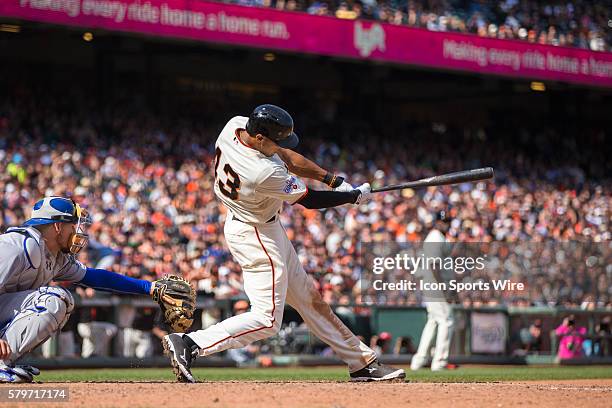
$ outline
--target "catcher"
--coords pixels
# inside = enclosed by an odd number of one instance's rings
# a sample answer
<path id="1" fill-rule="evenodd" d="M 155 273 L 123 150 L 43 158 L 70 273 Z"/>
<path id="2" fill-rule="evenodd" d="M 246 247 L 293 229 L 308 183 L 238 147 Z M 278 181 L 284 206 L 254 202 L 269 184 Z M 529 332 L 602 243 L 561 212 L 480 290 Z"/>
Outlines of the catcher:
<path id="1" fill-rule="evenodd" d="M 34 205 L 31 218 L 20 227 L 10 228 L 0 236 L 0 382 L 20 383 L 32 381 L 40 372 L 35 367 L 14 364 L 18 359 L 38 346 L 63 327 L 74 308 L 74 301 L 69 291 L 59 286 L 50 286 L 51 281 L 65 281 L 99 290 L 130 294 L 150 295 L 160 305 L 167 324 L 176 332 L 184 332 L 192 325 L 195 306 L 195 291 L 188 282 L 174 275 L 151 282 L 132 278 L 105 270 L 89 268 L 76 260 L 75 256 L 87 245 L 88 237 L 86 230 L 90 222 L 87 211 L 71 199 L 60 197 L 45 197 Z"/>

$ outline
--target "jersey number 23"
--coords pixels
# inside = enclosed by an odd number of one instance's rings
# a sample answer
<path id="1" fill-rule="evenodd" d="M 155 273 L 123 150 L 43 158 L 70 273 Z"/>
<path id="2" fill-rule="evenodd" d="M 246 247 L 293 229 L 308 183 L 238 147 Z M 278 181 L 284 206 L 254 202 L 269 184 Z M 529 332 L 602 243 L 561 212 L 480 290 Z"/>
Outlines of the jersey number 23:
<path id="1" fill-rule="evenodd" d="M 232 169 L 229 163 L 227 163 L 223 166 L 223 170 L 226 175 L 226 180 L 225 182 L 220 179 L 218 173 L 218 166 L 219 168 L 222 152 L 218 146 L 216 149 L 215 164 L 214 170 L 215 174 L 215 179 L 222 194 L 233 200 L 238 200 L 238 192 L 240 188 L 240 178 L 238 174 Z"/>

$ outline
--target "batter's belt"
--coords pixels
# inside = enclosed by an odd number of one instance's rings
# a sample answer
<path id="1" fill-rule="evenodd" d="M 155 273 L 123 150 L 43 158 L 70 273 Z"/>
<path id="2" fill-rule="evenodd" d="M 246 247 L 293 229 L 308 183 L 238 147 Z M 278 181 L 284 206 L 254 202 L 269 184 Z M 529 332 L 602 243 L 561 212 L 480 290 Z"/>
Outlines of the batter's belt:
<path id="1" fill-rule="evenodd" d="M 256 223 L 255 223 L 244 221 L 238 218 L 234 215 L 232 213 L 232 219 L 238 221 L 242 223 L 249 224 L 258 224 Z M 279 218 L 277 217 L 279 216 L 275 215 L 274 216 L 265 222 L 264 224 L 270 224 L 274 222 Z"/>

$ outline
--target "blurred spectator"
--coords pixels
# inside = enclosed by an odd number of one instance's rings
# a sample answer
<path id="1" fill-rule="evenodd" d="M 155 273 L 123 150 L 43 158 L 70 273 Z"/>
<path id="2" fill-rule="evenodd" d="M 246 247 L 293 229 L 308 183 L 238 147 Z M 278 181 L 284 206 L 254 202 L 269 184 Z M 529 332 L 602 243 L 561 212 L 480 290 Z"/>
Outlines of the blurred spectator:
<path id="1" fill-rule="evenodd" d="M 585 334 L 586 336 L 587 331 L 585 327 L 576 326 L 575 315 L 569 315 L 555 331 L 555 333 L 559 339 L 558 358 L 561 359 L 569 359 L 581 357 L 584 355 L 583 344 Z"/>
<path id="2" fill-rule="evenodd" d="M 132 357 L 143 358 L 152 356 L 154 352 L 153 336 L 152 332 L 155 325 L 155 321 L 158 309 L 154 307 L 134 307 L 130 305 L 120 309 L 120 321 L 122 322 L 120 331 L 122 352 L 123 356 L 128 357 Z M 149 281 L 153 281 L 154 277 L 148 274 L 141 277 Z"/>
<path id="3" fill-rule="evenodd" d="M 104 312 L 104 308 L 98 307 L 84 307 L 79 309 L 80 319 L 77 325 L 77 331 L 83 340 L 81 354 L 82 358 L 95 357 L 106 357 L 110 355 L 110 343 L 112 338 L 116 335 L 118 330 L 116 325 L 108 321 L 113 320 L 112 316 L 103 316 Z M 88 288 L 85 289 L 78 287 L 76 292 L 84 299 L 94 298 L 95 290 Z"/>
<path id="4" fill-rule="evenodd" d="M 389 354 L 393 352 L 392 337 L 389 332 L 382 332 L 377 335 L 373 335 L 370 340 L 370 348 L 375 351 L 376 355 L 380 357 L 384 354 Z"/>
<path id="5" fill-rule="evenodd" d="M 406 337 L 398 336 L 395 343 L 393 350 L 393 354 L 398 355 L 409 354 L 413 354 L 417 351 L 412 341 L 412 338 L 407 336 Z"/>
<path id="6" fill-rule="evenodd" d="M 522 328 L 520 331 L 520 337 L 522 345 L 524 351 L 528 353 L 541 351 L 542 343 L 542 319 L 536 319 L 530 326 L 526 328 Z"/>
<path id="7" fill-rule="evenodd" d="M 609 316 L 604 316 L 601 320 L 595 327 L 595 336 L 600 336 L 593 341 L 593 351 L 592 355 L 597 356 L 609 356 L 612 352 L 612 335 L 611 322 L 612 318 Z"/>
<path id="8" fill-rule="evenodd" d="M 156 312 L 154 308 L 145 307 L 135 309 L 136 314 L 131 327 L 122 328 L 123 344 L 123 356 L 130 357 L 145 358 L 153 355 L 154 350 L 152 334 Z"/>

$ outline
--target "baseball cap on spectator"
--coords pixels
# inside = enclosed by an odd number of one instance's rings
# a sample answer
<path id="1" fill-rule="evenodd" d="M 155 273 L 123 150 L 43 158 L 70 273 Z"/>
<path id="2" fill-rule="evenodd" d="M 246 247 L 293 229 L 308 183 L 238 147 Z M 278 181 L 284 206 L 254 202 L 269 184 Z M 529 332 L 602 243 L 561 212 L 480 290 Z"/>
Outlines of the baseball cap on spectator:
<path id="1" fill-rule="evenodd" d="M 231 271 L 227 266 L 220 266 L 218 270 L 220 276 L 224 276 L 228 275 Z"/>
<path id="2" fill-rule="evenodd" d="M 330 284 L 333 285 L 341 285 L 344 283 L 344 279 L 341 276 L 335 275 L 330 279 Z"/>
<path id="3" fill-rule="evenodd" d="M 437 211 L 435 214 L 435 220 L 437 221 L 446 222 L 450 221 L 450 212 L 447 210 L 440 210 L 442 211 Z"/>
<path id="4" fill-rule="evenodd" d="M 83 197 L 87 195 L 87 190 L 82 186 L 77 186 L 74 191 L 74 195 Z"/>
<path id="5" fill-rule="evenodd" d="M 378 337 L 379 337 L 379 339 L 384 341 L 389 340 L 393 337 L 392 336 L 389 332 L 381 332 Z"/>

